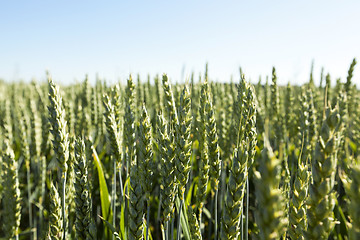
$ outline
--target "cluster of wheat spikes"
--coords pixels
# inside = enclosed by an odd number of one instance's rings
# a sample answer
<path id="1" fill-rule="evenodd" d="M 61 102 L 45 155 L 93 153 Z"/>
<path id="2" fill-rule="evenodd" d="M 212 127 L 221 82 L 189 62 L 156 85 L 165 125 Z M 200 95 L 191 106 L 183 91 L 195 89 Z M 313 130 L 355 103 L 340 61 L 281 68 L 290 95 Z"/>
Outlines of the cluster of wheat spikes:
<path id="1" fill-rule="evenodd" d="M 350 66 L 346 80 L 337 79 L 332 87 L 330 74 L 321 73 L 320 79 L 316 78 L 312 69 L 308 81 L 301 86 L 291 85 L 279 86 L 276 68 L 264 83 L 251 84 L 240 69 L 240 82 L 220 83 L 211 81 L 207 68 L 197 81 L 193 73 L 185 84 L 172 84 L 167 75 L 145 80 L 129 76 L 125 84 L 110 85 L 98 78 L 93 86 L 87 77 L 82 83 L 60 86 L 47 73 L 47 83 L 9 83 L 0 81 L 0 234 L 0 239 L 144 239 L 185 240 L 206 239 L 310 239 L 360 239 L 360 92 L 352 80 L 356 62 L 355 58 Z"/>

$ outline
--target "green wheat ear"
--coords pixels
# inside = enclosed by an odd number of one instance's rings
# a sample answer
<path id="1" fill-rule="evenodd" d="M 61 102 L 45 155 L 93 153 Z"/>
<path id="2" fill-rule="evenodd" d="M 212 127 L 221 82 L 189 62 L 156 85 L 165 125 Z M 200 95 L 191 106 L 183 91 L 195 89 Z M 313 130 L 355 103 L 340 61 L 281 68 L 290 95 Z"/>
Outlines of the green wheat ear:
<path id="1" fill-rule="evenodd" d="M 37 109 L 36 108 L 36 103 L 34 99 L 30 99 L 28 102 L 29 108 L 31 113 L 30 116 L 30 122 L 31 132 L 30 137 L 31 135 L 30 150 L 30 155 L 35 162 L 37 162 L 40 154 L 40 142 L 39 140 L 41 139 L 40 132 L 40 121 Z"/>
<path id="2" fill-rule="evenodd" d="M 349 239 L 352 240 L 360 239 L 360 206 L 359 202 L 360 196 L 360 165 L 358 164 L 351 168 L 348 181 L 343 181 L 346 192 L 349 198 L 349 212 L 351 219 L 351 223 L 349 231 Z"/>
<path id="3" fill-rule="evenodd" d="M 265 136 L 264 143 L 264 148 L 262 153 L 262 157 L 259 163 L 259 169 L 255 173 L 255 184 L 256 188 L 255 193 L 258 204 L 258 209 L 256 212 L 256 222 L 260 230 L 260 234 L 259 235 L 260 239 L 280 239 L 286 230 L 286 226 L 288 225 L 288 220 L 286 217 L 284 196 L 279 188 L 280 177 L 279 172 L 280 174 L 281 161 L 275 157 L 269 142 Z"/>
<path id="4" fill-rule="evenodd" d="M 39 112 L 41 116 L 41 139 L 40 152 L 42 156 L 46 156 L 49 148 L 49 140 L 50 124 L 48 119 L 48 115 L 46 111 L 46 107 L 47 103 L 46 104 L 41 91 L 37 85 L 35 87 L 37 94 L 37 102 L 39 110 Z"/>
<path id="5" fill-rule="evenodd" d="M 54 138 L 52 142 L 53 142 L 53 148 L 56 155 L 58 161 L 63 173 L 67 172 L 68 149 L 69 145 L 68 134 L 66 131 L 67 127 L 66 126 L 67 124 L 65 118 L 65 111 L 62 102 L 62 98 L 60 94 L 59 88 L 55 85 L 51 78 L 49 78 L 49 85 L 48 83 L 49 91 L 49 96 L 50 106 L 48 107 L 49 115 L 49 121 L 52 127 L 51 133 L 52 133 Z"/>
<path id="6" fill-rule="evenodd" d="M 209 98 L 209 102 L 205 105 L 207 115 L 206 120 L 207 142 L 209 154 L 209 162 L 210 170 L 209 170 L 211 182 L 215 192 L 218 189 L 219 185 L 220 172 L 221 168 L 220 151 L 218 140 L 216 125 L 214 108 L 210 99 Z"/>
<path id="7" fill-rule="evenodd" d="M 284 101 L 285 107 L 285 122 L 288 136 L 290 141 L 293 141 L 293 138 L 296 137 L 297 131 L 296 116 L 295 112 L 294 99 L 294 94 L 293 87 L 288 82 L 285 95 L 285 103 Z"/>
<path id="8" fill-rule="evenodd" d="M 143 239 L 143 228 L 144 204 L 144 193 L 138 178 L 138 165 L 132 164 L 130 171 L 130 177 L 129 200 L 129 215 L 128 219 L 129 223 L 129 230 L 128 239 L 133 240 L 139 240 Z"/>
<path id="9" fill-rule="evenodd" d="M 349 68 L 348 73 L 347 80 L 345 84 L 344 84 L 345 86 L 345 90 L 347 95 L 350 96 L 350 90 L 352 83 L 351 81 L 353 76 L 353 73 L 355 66 L 357 63 L 356 59 L 354 58 Z"/>
<path id="10" fill-rule="evenodd" d="M 335 193 L 333 190 L 335 182 L 335 177 L 337 162 L 337 153 L 336 149 L 338 148 L 340 139 L 338 129 L 340 125 L 340 117 L 337 106 L 336 108 L 332 110 L 328 108 L 326 111 L 326 118 L 323 122 L 319 135 L 314 154 L 314 158 L 312 164 L 312 182 L 309 189 L 309 195 L 307 203 L 307 208 L 308 228 L 305 234 L 305 239 L 327 239 L 335 225 L 334 210 L 336 198 Z"/>
<path id="11" fill-rule="evenodd" d="M 135 133 L 135 127 L 134 120 L 135 122 L 134 111 L 134 105 L 133 107 L 134 99 L 134 90 L 135 86 L 132 79 L 131 75 L 130 75 L 127 81 L 127 86 L 125 90 L 125 95 L 124 99 L 125 103 L 124 119 L 123 134 L 123 144 L 125 148 L 126 152 L 126 161 L 128 166 L 130 166 L 135 157 L 136 153 L 135 142 L 136 144 Z"/>
<path id="12" fill-rule="evenodd" d="M 228 184 L 228 188 L 226 192 L 222 223 L 221 239 L 237 239 L 240 232 L 240 226 L 239 226 L 241 218 L 240 217 L 243 207 L 242 201 L 244 196 L 245 188 L 245 184 L 248 173 L 247 168 L 247 164 L 248 154 L 247 150 L 239 149 L 235 149 L 232 162 L 232 166 L 231 170 Z"/>
<path id="13" fill-rule="evenodd" d="M 65 119 L 65 111 L 60 93 L 59 88 L 55 85 L 50 77 L 48 77 L 48 81 L 49 95 L 50 106 L 48 106 L 49 116 L 49 121 L 52 126 L 52 130 L 51 130 L 53 137 L 53 149 L 61 169 L 61 182 L 62 180 L 61 189 L 62 195 L 61 193 L 62 204 L 61 204 L 63 220 L 63 229 L 64 227 L 63 235 L 63 239 L 66 239 L 67 228 L 66 224 L 67 220 L 66 213 L 66 182 L 68 166 L 69 148 L 69 139 L 67 131 L 67 123 Z"/>
<path id="14" fill-rule="evenodd" d="M 304 239 L 303 232 L 307 229 L 306 206 L 306 200 L 308 196 L 309 176 L 308 165 L 306 164 L 306 160 L 302 162 L 299 158 L 297 169 L 293 186 L 292 194 L 290 202 L 290 209 L 289 218 L 290 226 L 288 233 L 292 239 Z"/>
<path id="15" fill-rule="evenodd" d="M 170 86 L 169 80 L 166 74 L 164 74 L 162 80 L 163 87 L 164 93 L 164 99 L 166 116 L 165 117 L 169 119 L 170 127 L 168 130 L 168 131 L 172 131 L 176 129 L 176 127 L 178 124 L 178 118 L 173 93 L 171 89 L 171 84 Z M 171 139 L 172 141 L 174 140 L 172 139 Z"/>
<path id="16" fill-rule="evenodd" d="M 160 190 L 163 198 L 162 202 L 163 216 L 163 221 L 166 222 L 170 220 L 174 212 L 174 207 L 176 188 L 174 169 L 175 147 L 171 142 L 167 134 L 167 125 L 163 116 L 160 113 L 158 116 L 158 143 L 161 160 L 160 159 L 161 165 L 160 173 L 161 179 L 161 185 Z"/>
<path id="17" fill-rule="evenodd" d="M 107 95 L 104 95 L 104 99 L 103 104 L 105 111 L 104 115 L 106 123 L 106 127 L 108 134 L 109 141 L 111 149 L 111 151 L 117 161 L 119 161 L 121 157 L 121 150 L 120 135 L 117 122 L 116 121 L 115 111 L 114 106 L 113 106 L 111 101 Z"/>
<path id="18" fill-rule="evenodd" d="M 18 239 L 19 230 L 21 217 L 21 208 L 20 201 L 21 203 L 19 184 L 17 164 L 15 160 L 14 152 L 10 147 L 7 139 L 5 139 L 2 160 L 2 169 L 5 173 L 3 176 L 5 180 L 1 183 L 4 185 L 3 194 L 3 224 L 3 228 L 6 235 L 8 239 L 14 238 Z"/>
<path id="19" fill-rule="evenodd" d="M 200 105 L 199 112 L 201 124 L 200 122 L 199 126 L 199 130 L 200 134 L 199 141 L 199 148 L 201 152 L 199 163 L 199 176 L 197 196 L 197 201 L 199 204 L 199 216 L 201 216 L 202 209 L 205 203 L 206 196 L 206 192 L 209 178 L 209 170 L 208 147 L 207 141 L 206 122 L 206 117 L 207 113 L 206 105 L 208 101 L 209 97 L 208 90 L 208 84 L 206 80 L 202 86 L 200 100 Z"/>
<path id="20" fill-rule="evenodd" d="M 11 109 L 10 104 L 11 104 L 9 100 L 5 99 L 4 102 L 4 112 L 2 118 L 3 118 L 2 121 L 1 128 L 2 126 L 3 135 L 4 139 L 8 139 L 10 141 L 8 142 L 13 142 L 13 133 L 12 124 L 11 113 Z"/>
<path id="21" fill-rule="evenodd" d="M 117 131 L 120 132 L 121 126 L 120 118 L 122 117 L 122 110 L 121 95 L 120 97 L 121 91 L 120 86 L 121 85 L 117 84 L 111 89 L 111 98 L 114 109 L 115 120 L 117 127 Z"/>
<path id="22" fill-rule="evenodd" d="M 74 199 L 74 194 L 75 190 L 74 187 L 75 175 L 74 171 L 75 157 L 75 137 L 71 136 L 69 140 L 69 150 L 68 167 L 66 185 L 66 190 L 65 188 L 66 194 L 66 211 L 68 215 L 74 212 L 74 208 L 75 204 Z"/>
<path id="23" fill-rule="evenodd" d="M 91 207 L 92 207 L 89 189 L 88 179 L 88 175 L 87 162 L 85 152 L 85 145 L 83 139 L 76 139 L 75 144 L 75 156 L 76 162 L 74 166 L 75 178 L 75 184 L 74 182 L 75 190 L 75 205 L 76 219 L 75 226 L 77 239 L 96 239 L 94 224 L 91 217 Z"/>
<path id="24" fill-rule="evenodd" d="M 192 206 L 188 206 L 187 211 L 189 227 L 190 231 L 191 239 L 194 240 L 202 240 L 202 235 L 201 235 L 199 223 L 196 217 L 196 215 L 193 211 Z"/>
<path id="25" fill-rule="evenodd" d="M 270 88 L 271 92 L 270 97 L 271 103 L 270 101 L 271 106 L 269 115 L 272 121 L 271 121 L 273 129 L 275 132 L 275 140 L 277 144 L 279 143 L 280 139 L 278 139 L 280 133 L 281 132 L 277 131 L 281 126 L 279 126 L 280 116 L 280 106 L 279 89 L 277 85 L 277 77 L 275 67 L 273 67 L 272 72 L 272 80 Z"/>
<path id="26" fill-rule="evenodd" d="M 60 240 L 62 237 L 64 229 L 63 230 L 63 225 L 61 205 L 61 201 L 57 190 L 52 181 L 51 180 L 50 193 L 50 208 L 49 225 L 50 229 L 49 233 L 50 239 Z"/>
<path id="27" fill-rule="evenodd" d="M 146 196 L 146 199 L 149 201 L 152 188 L 153 165 L 153 161 L 152 157 L 153 157 L 152 143 L 151 128 L 150 119 L 148 115 L 147 110 L 143 104 L 142 112 L 140 120 L 139 135 L 139 154 L 138 165 L 139 177 L 140 183 Z"/>
<path id="28" fill-rule="evenodd" d="M 189 89 L 185 86 L 182 93 L 180 97 L 179 118 L 180 123 L 179 124 L 176 133 L 176 142 L 175 140 L 177 154 L 175 160 L 175 172 L 176 178 L 179 184 L 179 196 L 182 200 L 185 190 L 186 184 L 187 184 L 191 167 L 190 164 L 191 148 L 192 142 L 190 138 L 191 131 L 191 127 L 192 119 L 190 110 L 191 106 L 191 102 L 188 90 Z"/>

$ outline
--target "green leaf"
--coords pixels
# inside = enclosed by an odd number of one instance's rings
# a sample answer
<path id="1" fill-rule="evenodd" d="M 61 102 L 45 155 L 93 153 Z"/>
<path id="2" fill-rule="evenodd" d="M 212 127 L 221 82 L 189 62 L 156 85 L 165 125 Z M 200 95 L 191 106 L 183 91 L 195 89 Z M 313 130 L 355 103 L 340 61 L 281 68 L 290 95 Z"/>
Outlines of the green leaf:
<path id="1" fill-rule="evenodd" d="M 186 196 L 186 201 L 185 199 L 186 205 L 191 205 L 191 201 L 192 197 L 195 184 L 197 181 L 198 177 L 195 177 L 191 184 Z"/>
<path id="2" fill-rule="evenodd" d="M 212 220 L 211 214 L 209 210 L 208 209 L 204 207 L 203 210 L 203 212 L 208 219 L 211 220 Z"/>
<path id="3" fill-rule="evenodd" d="M 146 227 L 147 229 L 146 219 L 144 219 L 143 224 L 143 236 L 146 236 Z M 149 231 L 149 239 L 152 240 L 153 240 L 150 229 Z M 144 238 L 145 240 L 145 237 Z"/>
<path id="4" fill-rule="evenodd" d="M 126 194 L 126 190 L 128 187 L 130 183 L 130 177 L 128 177 L 125 182 L 123 187 L 123 191 L 125 195 Z"/>
<path id="5" fill-rule="evenodd" d="M 182 208 L 180 219 L 182 232 L 186 240 L 191 240 L 190 234 L 190 230 L 188 221 L 187 212 L 187 204 L 183 204 L 183 210 Z M 180 200 L 177 196 L 176 198 L 176 209 L 179 209 L 180 205 Z M 179 211 L 176 212 L 179 214 Z"/>
<path id="6" fill-rule="evenodd" d="M 112 223 L 112 212 L 110 207 L 111 197 L 110 197 L 108 189 L 104 175 L 104 171 L 103 170 L 102 165 L 96 151 L 92 145 L 93 156 L 96 168 L 97 168 L 98 172 L 100 191 L 101 207 L 104 218 L 111 223 Z"/>
<path id="7" fill-rule="evenodd" d="M 349 145 L 353 152 L 356 152 L 357 151 L 357 147 L 355 143 L 349 139 L 348 144 L 349 142 Z"/>
<path id="8" fill-rule="evenodd" d="M 99 218 L 102 219 L 106 226 L 111 230 L 113 234 L 116 238 L 117 240 L 121 240 L 120 236 L 119 235 L 116 231 L 116 230 L 112 224 L 110 223 L 105 219 L 99 215 Z"/>
<path id="9" fill-rule="evenodd" d="M 338 219 L 336 219 L 340 222 L 339 226 L 339 232 L 336 234 L 343 236 L 348 236 L 348 232 L 347 221 L 342 209 L 338 202 L 337 198 L 336 200 L 336 204 L 334 210 L 335 217 L 336 215 Z M 335 228 L 336 232 L 338 229 L 336 228 Z"/>
<path id="10" fill-rule="evenodd" d="M 165 234 L 164 227 L 162 223 L 161 225 L 161 229 L 162 239 L 165 240 L 166 239 Z"/>
<path id="11" fill-rule="evenodd" d="M 122 206 L 121 204 L 120 219 L 120 235 L 121 235 L 123 239 L 127 239 L 127 236 L 125 230 L 125 202 L 123 202 Z"/>

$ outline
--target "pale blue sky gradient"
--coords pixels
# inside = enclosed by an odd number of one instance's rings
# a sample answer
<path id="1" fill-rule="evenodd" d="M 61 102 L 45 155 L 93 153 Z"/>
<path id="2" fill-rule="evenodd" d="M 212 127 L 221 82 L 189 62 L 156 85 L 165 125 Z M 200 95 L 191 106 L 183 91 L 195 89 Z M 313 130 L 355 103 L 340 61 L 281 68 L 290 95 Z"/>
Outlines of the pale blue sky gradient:
<path id="1" fill-rule="evenodd" d="M 67 84 L 76 80 L 81 81 L 87 73 L 93 82 L 96 74 L 112 82 L 120 79 L 124 82 L 129 73 L 140 74 L 144 80 L 148 72 L 152 77 L 157 73 L 167 73 L 173 81 L 180 81 L 194 71 L 197 75 L 204 70 L 205 63 L 209 62 L 209 75 L 212 80 L 228 81 L 233 74 L 235 82 L 239 77 L 239 67 L 242 67 L 247 77 L 256 83 L 260 74 L 264 78 L 271 74 L 272 65 L 276 67 L 280 84 L 284 84 L 289 81 L 297 84 L 308 81 L 311 62 L 315 59 L 315 81 L 319 81 L 321 67 L 331 74 L 334 82 L 337 77 L 345 79 L 349 65 L 354 57 L 360 58 L 360 1 L 335 1 L 331 0 L 303 1 L 131 1 L 13 1 L 0 2 L 0 78 L 11 81 L 22 79 L 28 81 L 34 78 L 42 81 L 45 77 L 45 70 L 48 68 L 56 82 Z M 354 80 L 360 86 L 360 72 L 356 68 Z"/>

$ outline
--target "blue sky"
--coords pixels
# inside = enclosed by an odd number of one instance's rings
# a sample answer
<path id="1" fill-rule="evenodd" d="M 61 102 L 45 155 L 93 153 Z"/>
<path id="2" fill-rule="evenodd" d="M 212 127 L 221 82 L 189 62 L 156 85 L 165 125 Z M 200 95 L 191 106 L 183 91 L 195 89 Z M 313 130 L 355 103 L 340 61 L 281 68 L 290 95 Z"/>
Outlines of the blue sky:
<path id="1" fill-rule="evenodd" d="M 209 73 L 211 80 L 228 81 L 231 75 L 238 81 L 240 65 L 247 76 L 255 83 L 261 75 L 264 80 L 266 75 L 270 75 L 272 66 L 276 67 L 280 83 L 285 85 L 288 81 L 298 84 L 308 80 L 311 62 L 315 60 L 315 81 L 319 81 L 321 67 L 331 74 L 333 81 L 339 77 L 345 79 L 349 65 L 354 57 L 360 59 L 360 33 L 359 29 L 360 17 L 360 1 L 335 1 L 331 0 L 303 1 L 186 1 L 77 1 L 0 1 L 0 78 L 7 80 L 17 80 L 44 79 L 46 68 L 50 71 L 55 81 L 66 84 L 82 80 L 87 73 L 92 82 L 97 72 L 100 77 L 112 82 L 119 80 L 124 82 L 129 73 L 140 74 L 143 80 L 147 74 L 167 73 L 173 81 L 181 81 L 187 78 L 193 70 L 196 75 L 204 71 L 205 62 L 209 62 Z M 360 72 L 356 68 L 354 81 L 360 85 Z"/>

